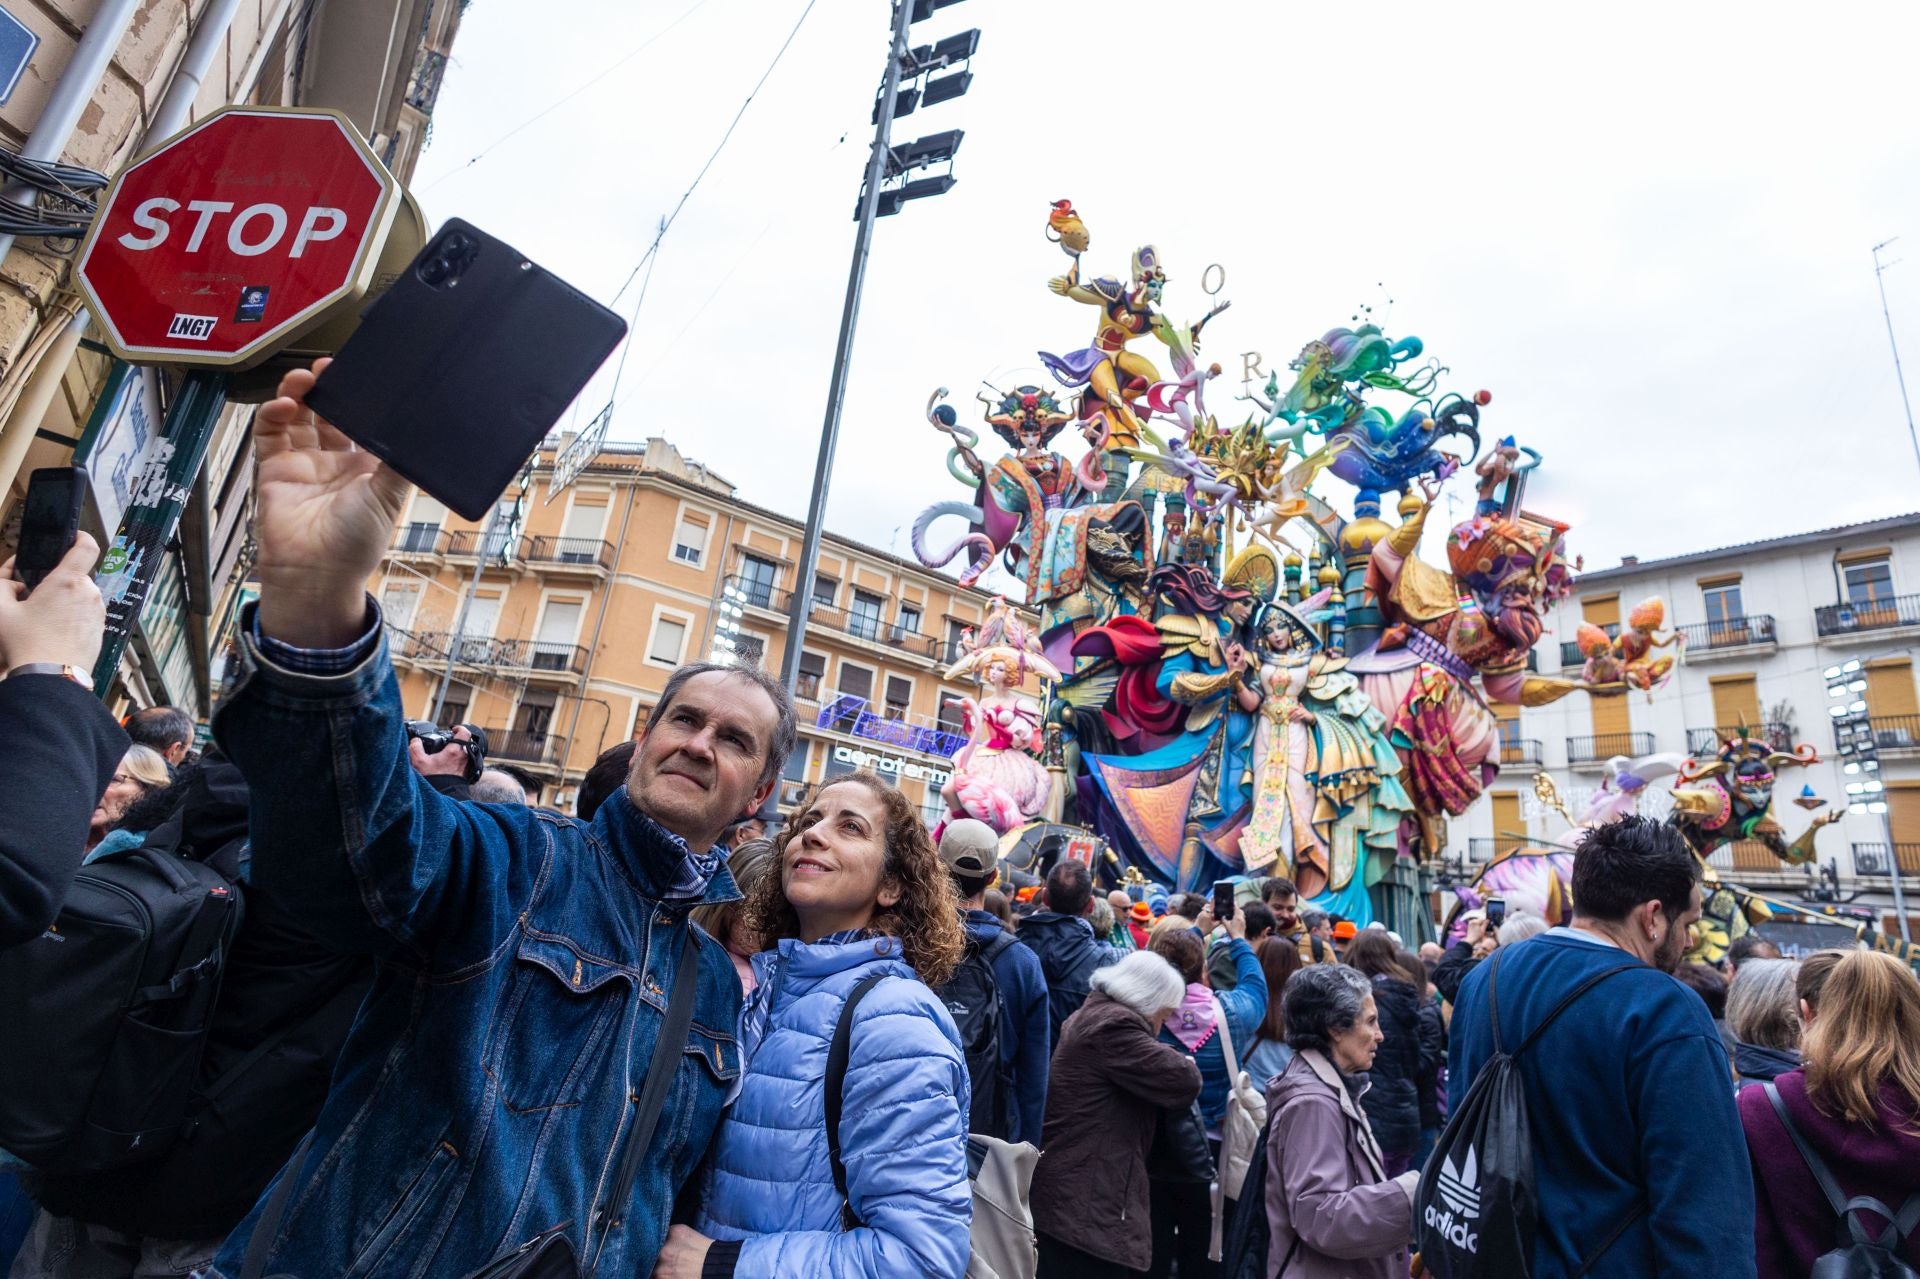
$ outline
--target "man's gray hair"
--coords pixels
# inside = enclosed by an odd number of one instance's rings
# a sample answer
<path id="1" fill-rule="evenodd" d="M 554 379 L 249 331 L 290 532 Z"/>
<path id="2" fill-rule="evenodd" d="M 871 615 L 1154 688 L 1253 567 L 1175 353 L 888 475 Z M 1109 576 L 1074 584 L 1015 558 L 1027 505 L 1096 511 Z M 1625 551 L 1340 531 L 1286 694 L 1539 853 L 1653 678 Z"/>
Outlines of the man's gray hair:
<path id="1" fill-rule="evenodd" d="M 524 805 L 528 804 L 528 793 L 519 781 L 509 774 L 497 769 L 486 769 L 470 788 L 469 797 L 473 802 L 486 803 L 499 803 Z"/>
<path id="2" fill-rule="evenodd" d="M 1297 1051 L 1311 1049 L 1329 1053 L 1334 1037 L 1358 1024 L 1364 1001 L 1373 993 L 1370 980 L 1356 969 L 1345 965 L 1324 964 L 1302 967 L 1288 980 L 1283 998 L 1283 1015 L 1288 1045 Z"/>
<path id="3" fill-rule="evenodd" d="M 1331 917 L 1327 912 L 1316 910 L 1308 910 L 1300 915 L 1302 927 L 1309 933 L 1318 928 L 1331 922 Z"/>
<path id="4" fill-rule="evenodd" d="M 1150 1020 L 1159 1015 L 1179 1007 L 1185 997 L 1186 987 L 1178 971 L 1160 955 L 1151 951 L 1134 951 L 1115 963 L 1095 970 L 1090 977 L 1091 988 L 1122 1004 Z"/>
<path id="5" fill-rule="evenodd" d="M 650 721 L 664 715 L 683 686 L 697 675 L 715 672 L 751 683 L 770 698 L 779 714 L 773 737 L 767 745 L 767 757 L 757 784 L 762 787 L 781 774 L 797 742 L 797 722 L 792 700 L 785 686 L 767 672 L 757 667 L 728 663 L 696 662 L 683 664 L 674 671 L 664 686 L 659 701 L 650 713 Z"/>
<path id="6" fill-rule="evenodd" d="M 1738 978 L 1729 986 L 1726 1008 L 1727 1026 L 1738 1042 L 1785 1051 L 1799 1050 L 1802 1032 L 1796 986 L 1800 966 L 1797 961 L 1784 959 L 1749 959 L 1739 965 Z"/>
<path id="7" fill-rule="evenodd" d="M 1517 913 L 1510 916 L 1502 923 L 1497 932 L 1498 946 L 1510 946 L 1547 931 L 1550 927 L 1545 920 L 1529 913 Z"/>

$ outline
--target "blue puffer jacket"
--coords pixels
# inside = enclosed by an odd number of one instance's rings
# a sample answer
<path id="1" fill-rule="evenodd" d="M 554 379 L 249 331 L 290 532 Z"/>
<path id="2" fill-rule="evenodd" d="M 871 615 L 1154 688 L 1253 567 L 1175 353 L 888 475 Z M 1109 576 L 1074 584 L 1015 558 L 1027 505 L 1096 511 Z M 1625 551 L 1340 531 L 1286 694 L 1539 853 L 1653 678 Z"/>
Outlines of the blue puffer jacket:
<path id="1" fill-rule="evenodd" d="M 790 939 L 753 960 L 760 984 L 742 1016 L 742 1050 L 749 1055 L 741 1086 L 716 1138 L 696 1229 L 719 1241 L 741 1241 L 731 1273 L 746 1279 L 793 1279 L 808 1276 L 961 1279 L 968 1266 L 971 1201 L 965 1145 L 970 1090 L 957 1033 L 943 1004 L 902 959 L 892 938 L 809 945 Z M 841 1231 L 841 1198 L 834 1188 L 825 1131 L 823 1091 L 829 1048 L 845 998 L 864 976 L 877 971 L 889 975 L 869 992 L 855 1013 L 840 1132 L 850 1202 L 863 1227 Z"/>

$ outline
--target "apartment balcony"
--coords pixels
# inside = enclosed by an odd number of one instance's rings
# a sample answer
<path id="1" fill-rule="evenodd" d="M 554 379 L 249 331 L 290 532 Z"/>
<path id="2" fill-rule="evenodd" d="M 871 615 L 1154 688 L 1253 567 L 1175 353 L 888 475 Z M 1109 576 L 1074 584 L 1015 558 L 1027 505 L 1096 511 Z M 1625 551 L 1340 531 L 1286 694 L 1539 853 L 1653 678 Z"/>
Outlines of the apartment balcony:
<path id="1" fill-rule="evenodd" d="M 404 526 L 397 531 L 389 554 L 397 558 L 424 559 L 436 559 L 445 555 L 450 535 L 436 525 L 422 523 Z"/>
<path id="2" fill-rule="evenodd" d="M 1731 725 L 1687 729 L 1687 752 L 1696 758 L 1710 757 L 1719 751 L 1721 743 L 1742 732 L 1748 737 L 1764 740 L 1777 749 L 1791 749 L 1790 734 L 1786 724 L 1771 721 L 1747 726 Z"/>
<path id="3" fill-rule="evenodd" d="M 1544 754 L 1542 742 L 1534 739 L 1502 738 L 1499 747 L 1499 761 L 1502 767 L 1532 766 L 1537 767 L 1544 765 Z"/>
<path id="4" fill-rule="evenodd" d="M 508 537 L 502 532 L 496 531 L 490 534 L 483 530 L 463 530 L 447 534 L 446 557 L 450 560 L 462 560 L 471 561 L 480 555 L 488 564 L 500 567 L 521 567 L 524 561 L 518 539 Z"/>
<path id="5" fill-rule="evenodd" d="M 614 562 L 614 546 L 602 539 L 567 537 L 539 536 L 524 539 L 521 554 L 530 566 L 546 572 L 577 572 L 604 578 L 610 573 Z"/>
<path id="6" fill-rule="evenodd" d="M 1710 866 L 1720 870 L 1761 874 L 1796 875 L 1804 873 L 1797 867 L 1791 867 L 1758 840 L 1743 840 L 1721 846 L 1708 856 L 1707 861 Z"/>
<path id="7" fill-rule="evenodd" d="M 1586 660 L 1577 642 L 1563 642 L 1560 647 L 1561 653 L 1561 665 L 1563 669 L 1582 667 Z M 1618 623 L 1606 625 L 1603 629 L 1610 638 L 1617 638 L 1620 630 Z"/>
<path id="8" fill-rule="evenodd" d="M 1920 636 L 1920 595 L 1905 595 L 1862 601 L 1852 601 L 1815 608 L 1816 634 L 1835 645 L 1882 643 L 1899 638 Z"/>
<path id="9" fill-rule="evenodd" d="M 1869 721 L 1874 741 L 1879 753 L 1891 757 L 1902 757 L 1920 754 L 1920 715 L 1872 715 Z"/>
<path id="10" fill-rule="evenodd" d="M 541 768 L 558 768 L 559 764 L 555 757 L 561 744 L 557 735 L 547 731 L 487 727 L 488 759 L 519 765 L 526 765 Z"/>
<path id="11" fill-rule="evenodd" d="M 409 634 L 406 649 L 396 652 L 396 657 L 428 664 L 444 664 L 451 654 L 457 666 L 480 667 L 504 674 L 525 674 L 529 679 L 551 678 L 574 679 L 585 672 L 587 650 L 582 646 L 539 642 L 520 639 L 473 636 L 456 637 L 446 632 L 420 632 Z"/>
<path id="12" fill-rule="evenodd" d="M 1491 838 L 1477 837 L 1468 839 L 1467 857 L 1470 862 L 1476 864 L 1483 864 L 1492 860 L 1496 852 L 1496 840 Z"/>
<path id="13" fill-rule="evenodd" d="M 1889 844 L 1883 843 L 1869 843 L 1853 842 L 1851 846 L 1854 874 L 1862 876 L 1890 876 Z M 1920 844 L 1901 843 L 1890 846 L 1897 854 L 1897 863 L 1902 875 L 1920 875 Z"/>
<path id="14" fill-rule="evenodd" d="M 1742 617 L 1679 627 L 1688 663 L 1722 660 L 1732 660 L 1769 655 L 1777 651 L 1778 645 L 1775 619 L 1770 615 L 1751 615 Z"/>
<path id="15" fill-rule="evenodd" d="M 1644 732 L 1629 732 L 1582 737 L 1570 737 L 1566 739 L 1569 768 L 1581 771 L 1602 771 L 1609 760 L 1617 756 L 1635 757 L 1651 753 L 1655 749 L 1653 734 Z"/>
<path id="16" fill-rule="evenodd" d="M 949 759 L 965 744 L 968 738 L 941 725 L 918 722 L 912 717 L 891 716 L 874 712 L 866 699 L 852 694 L 836 694 L 822 706 L 816 717 L 815 726 L 906 750 Z"/>
<path id="17" fill-rule="evenodd" d="M 928 662 L 937 660 L 942 645 L 936 638 L 885 620 L 870 611 L 845 610 L 815 600 L 810 610 L 807 623 L 809 629 L 834 632 L 872 645 L 878 650 L 892 650 Z M 792 591 L 776 589 L 764 581 L 731 576 L 724 581 L 723 589 L 732 588 L 739 592 L 744 606 L 761 610 L 783 620 L 791 605 Z"/>

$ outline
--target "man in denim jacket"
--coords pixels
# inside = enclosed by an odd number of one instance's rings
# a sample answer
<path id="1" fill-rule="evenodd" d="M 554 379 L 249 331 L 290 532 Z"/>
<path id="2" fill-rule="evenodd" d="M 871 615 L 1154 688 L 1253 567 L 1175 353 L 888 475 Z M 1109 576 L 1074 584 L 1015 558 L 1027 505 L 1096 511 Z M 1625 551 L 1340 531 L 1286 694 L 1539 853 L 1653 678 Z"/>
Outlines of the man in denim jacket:
<path id="1" fill-rule="evenodd" d="M 463 804 L 436 793 L 409 767 L 399 694 L 365 584 L 378 565 L 410 486 L 304 407 L 314 374 L 297 370 L 256 417 L 260 603 L 242 618 L 241 683 L 216 717 L 215 732 L 252 787 L 253 876 L 309 903 L 311 927 L 338 946 L 376 955 L 377 977 L 341 1058 L 311 1146 L 280 1175 L 294 1179 L 263 1273 L 300 1279 L 458 1278 L 548 1228 L 563 1227 L 582 1260 L 597 1257 L 602 1275 L 648 1275 L 654 1266 L 675 1197 L 706 1151 L 740 1061 L 735 1035 L 740 985 L 723 947 L 700 934 L 693 1026 L 628 1202 L 607 1203 L 696 906 L 739 896 L 715 843 L 728 824 L 759 809 L 796 739 L 786 693 L 757 671 L 685 666 L 670 680 L 635 752 L 627 784 L 586 824 L 521 807 Z M 257 1206 L 220 1253 L 214 1273 L 237 1277 L 263 1209 Z"/>

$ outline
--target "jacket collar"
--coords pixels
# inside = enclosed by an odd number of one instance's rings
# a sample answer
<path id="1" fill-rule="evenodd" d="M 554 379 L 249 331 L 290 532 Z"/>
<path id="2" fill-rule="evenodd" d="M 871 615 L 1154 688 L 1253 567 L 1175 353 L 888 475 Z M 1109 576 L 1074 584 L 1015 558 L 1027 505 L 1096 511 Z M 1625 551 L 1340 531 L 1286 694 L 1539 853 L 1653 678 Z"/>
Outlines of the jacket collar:
<path id="1" fill-rule="evenodd" d="M 1337 1097 L 1340 1109 L 1356 1133 L 1359 1146 L 1377 1181 L 1386 1181 L 1383 1158 L 1365 1115 L 1358 1105 L 1355 1092 L 1349 1089 L 1342 1074 L 1324 1053 L 1316 1049 L 1304 1049 L 1296 1053 L 1296 1058 L 1303 1060 L 1316 1077 L 1333 1090 Z M 1358 1091 L 1363 1095 L 1370 1085 L 1364 1082 Z"/>
<path id="2" fill-rule="evenodd" d="M 624 785 L 599 806 L 590 827 L 609 851 L 617 867 L 641 895 L 656 900 L 669 898 L 687 905 L 703 905 L 737 900 L 742 896 L 728 869 L 724 851 L 717 847 L 696 855 L 684 840 L 649 818 L 631 803 Z"/>

